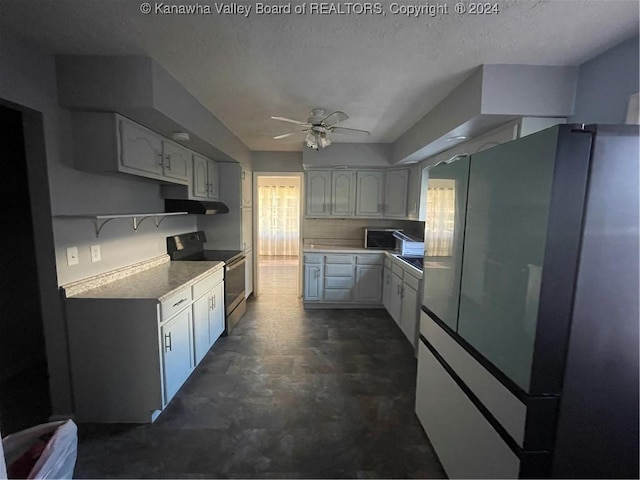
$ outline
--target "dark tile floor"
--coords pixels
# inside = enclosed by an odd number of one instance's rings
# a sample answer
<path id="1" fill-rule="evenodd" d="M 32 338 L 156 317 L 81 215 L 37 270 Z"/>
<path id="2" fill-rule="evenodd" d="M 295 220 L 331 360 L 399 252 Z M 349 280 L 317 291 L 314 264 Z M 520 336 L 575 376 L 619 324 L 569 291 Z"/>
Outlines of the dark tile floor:
<path id="1" fill-rule="evenodd" d="M 295 297 L 295 265 L 261 266 L 262 296 L 249 302 L 247 313 L 230 336 L 219 340 L 154 425 L 80 425 L 76 477 L 183 478 L 443 478 L 445 474 L 414 413 L 416 363 L 409 345 L 390 317 L 382 310 L 304 310 L 300 299 Z"/>

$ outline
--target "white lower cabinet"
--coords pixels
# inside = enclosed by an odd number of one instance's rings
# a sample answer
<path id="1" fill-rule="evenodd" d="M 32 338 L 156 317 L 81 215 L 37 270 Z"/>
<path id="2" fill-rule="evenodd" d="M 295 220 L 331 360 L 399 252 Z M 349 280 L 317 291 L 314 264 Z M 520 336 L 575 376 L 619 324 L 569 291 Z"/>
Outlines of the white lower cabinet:
<path id="1" fill-rule="evenodd" d="M 417 346 L 418 338 L 418 290 L 409 282 L 405 281 L 403 285 L 402 302 L 400 327 L 407 338 L 415 348 Z"/>
<path id="2" fill-rule="evenodd" d="M 390 255 L 385 261 L 383 281 L 383 305 L 400 328 L 412 345 L 417 349 L 418 339 L 420 306 L 419 301 L 419 294 L 422 290 L 420 272 L 396 258 Z"/>
<path id="3" fill-rule="evenodd" d="M 156 298 L 69 298 L 66 302 L 69 347 L 74 403 L 74 415 L 77 421 L 91 423 L 152 423 L 180 388 L 207 351 L 224 330 L 224 288 L 222 267 L 190 286 L 186 286 L 160 301 Z"/>
<path id="4" fill-rule="evenodd" d="M 304 264 L 304 296 L 303 298 L 305 302 L 318 302 L 322 301 L 323 295 L 323 291 L 322 264 Z"/>
<path id="5" fill-rule="evenodd" d="M 161 328 L 161 334 L 163 345 L 162 359 L 163 363 L 165 398 L 172 398 L 190 374 L 194 366 L 191 343 L 191 309 L 186 309 L 165 323 Z"/>
<path id="6" fill-rule="evenodd" d="M 218 285 L 209 291 L 203 296 L 195 301 L 193 305 L 193 324 L 194 350 L 195 364 L 197 365 L 224 331 L 224 285 L 221 281 Z"/>
<path id="7" fill-rule="evenodd" d="M 382 300 L 383 253 L 363 253 L 355 254 L 324 252 L 317 253 L 304 253 L 304 302 L 310 304 L 328 304 L 351 307 L 380 305 Z"/>

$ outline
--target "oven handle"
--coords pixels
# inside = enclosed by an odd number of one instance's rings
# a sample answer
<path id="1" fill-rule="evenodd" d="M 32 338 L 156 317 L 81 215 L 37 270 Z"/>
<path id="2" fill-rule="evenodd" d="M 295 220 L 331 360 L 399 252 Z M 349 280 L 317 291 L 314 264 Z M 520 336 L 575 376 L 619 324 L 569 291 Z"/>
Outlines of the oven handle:
<path id="1" fill-rule="evenodd" d="M 228 272 L 233 270 L 245 264 L 245 258 L 242 258 L 226 266 L 226 271 Z"/>

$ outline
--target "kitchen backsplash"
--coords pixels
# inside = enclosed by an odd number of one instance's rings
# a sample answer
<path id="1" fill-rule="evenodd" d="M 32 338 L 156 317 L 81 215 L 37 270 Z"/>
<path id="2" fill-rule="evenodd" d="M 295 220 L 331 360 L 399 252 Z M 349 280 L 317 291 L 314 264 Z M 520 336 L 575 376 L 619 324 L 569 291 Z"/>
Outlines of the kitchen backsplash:
<path id="1" fill-rule="evenodd" d="M 424 222 L 397 220 L 355 219 L 351 218 L 347 219 L 318 219 L 302 218 L 302 225 L 303 239 L 305 244 L 329 244 L 341 246 L 363 247 L 364 243 L 364 228 L 369 227 L 374 227 L 395 228 L 402 229 L 405 233 L 422 239 L 424 235 Z"/>

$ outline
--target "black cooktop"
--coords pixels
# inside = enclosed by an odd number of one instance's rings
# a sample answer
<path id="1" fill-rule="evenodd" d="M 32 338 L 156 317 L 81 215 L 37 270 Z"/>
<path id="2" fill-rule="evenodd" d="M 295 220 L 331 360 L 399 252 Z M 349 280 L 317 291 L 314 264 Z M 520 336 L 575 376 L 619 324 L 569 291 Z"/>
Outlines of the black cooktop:
<path id="1" fill-rule="evenodd" d="M 423 269 L 423 257 L 400 256 L 399 256 L 400 259 L 414 267 L 422 271 Z"/>
<path id="2" fill-rule="evenodd" d="M 206 237 L 203 231 L 194 232 L 167 237 L 167 252 L 173 261 L 222 261 L 227 264 L 236 260 L 244 257 L 244 253 L 239 250 L 207 250 L 203 248 L 206 241 Z"/>

